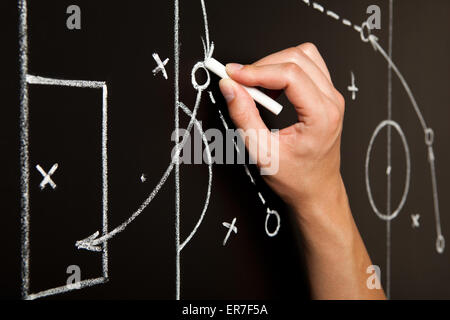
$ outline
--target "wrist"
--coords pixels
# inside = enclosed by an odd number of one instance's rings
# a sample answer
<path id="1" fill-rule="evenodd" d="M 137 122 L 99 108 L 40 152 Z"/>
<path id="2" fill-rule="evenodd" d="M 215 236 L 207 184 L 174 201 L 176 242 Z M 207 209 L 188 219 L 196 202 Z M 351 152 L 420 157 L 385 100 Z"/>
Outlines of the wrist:
<path id="1" fill-rule="evenodd" d="M 291 201 L 291 205 L 301 223 L 302 220 L 308 220 L 322 215 L 327 212 L 335 211 L 335 208 L 341 210 L 348 207 L 348 200 L 344 184 L 341 175 L 337 174 L 336 176 L 332 177 L 326 181 L 322 181 L 313 191 L 311 187 L 308 193 L 295 196 Z"/>
<path id="2" fill-rule="evenodd" d="M 333 245 L 343 248 L 351 249 L 349 247 L 353 241 L 355 226 L 344 184 L 340 175 L 328 184 L 324 184 L 320 191 L 316 194 L 301 198 L 299 197 L 292 205 L 298 224 L 307 243 L 315 246 L 322 243 L 327 243 L 328 246 Z"/>

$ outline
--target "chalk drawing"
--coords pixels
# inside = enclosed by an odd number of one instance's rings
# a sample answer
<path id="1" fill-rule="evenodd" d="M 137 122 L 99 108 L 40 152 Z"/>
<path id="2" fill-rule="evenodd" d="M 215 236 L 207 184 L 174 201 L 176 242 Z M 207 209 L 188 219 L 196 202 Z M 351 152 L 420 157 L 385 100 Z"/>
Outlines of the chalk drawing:
<path id="1" fill-rule="evenodd" d="M 352 93 L 352 100 L 356 100 L 356 94 L 359 90 L 359 89 L 355 84 L 355 77 L 353 71 L 351 73 L 351 84 L 352 85 L 348 86 L 347 90 Z"/>
<path id="2" fill-rule="evenodd" d="M 388 298 L 390 298 L 391 284 L 391 220 L 397 216 L 402 208 L 406 199 L 409 188 L 410 162 L 409 156 L 409 151 L 405 136 L 398 123 L 392 120 L 392 71 L 396 75 L 408 97 L 420 123 L 424 132 L 425 142 L 428 152 L 428 160 L 430 168 L 430 173 L 432 185 L 432 192 L 435 220 L 436 237 L 435 248 L 438 253 L 443 254 L 445 247 L 445 239 L 442 233 L 441 227 L 437 181 L 435 163 L 435 158 L 433 146 L 434 138 L 434 134 L 432 129 L 428 127 L 420 108 L 406 80 L 392 59 L 393 27 L 393 10 L 394 0 L 389 0 L 389 48 L 387 53 L 379 43 L 377 37 L 371 33 L 371 29 L 366 21 L 359 26 L 346 19 L 341 20 L 343 24 L 349 26 L 353 25 L 353 29 L 358 33 L 362 41 L 371 45 L 373 49 L 381 55 L 387 63 L 388 69 L 388 97 L 387 108 L 388 114 L 387 119 L 381 122 L 377 127 L 371 138 L 366 158 L 366 187 L 370 203 L 374 212 L 382 219 L 386 221 L 386 293 Z M 387 127 L 387 167 L 386 171 L 387 181 L 387 210 L 386 214 L 382 214 L 375 205 L 371 194 L 368 169 L 372 144 L 379 132 L 383 127 Z M 392 161 L 391 157 L 392 153 L 392 128 L 394 128 L 400 136 L 405 150 L 407 171 L 404 190 L 402 198 L 397 208 L 393 212 L 391 207 L 392 189 Z M 311 2 L 304 0 L 303 3 L 309 6 Z M 335 19 L 334 15 L 327 15 L 329 16 Z"/>
<path id="3" fill-rule="evenodd" d="M 420 226 L 420 221 L 419 223 L 420 215 L 421 214 L 412 214 L 411 217 L 412 223 L 412 227 L 415 228 L 419 228 Z"/>
<path id="4" fill-rule="evenodd" d="M 29 106 L 28 89 L 29 85 L 67 86 L 70 87 L 102 89 L 102 95 L 102 205 L 102 233 L 106 234 L 108 229 L 107 220 L 108 201 L 107 198 L 108 173 L 107 164 L 107 86 L 105 82 L 99 81 L 57 79 L 32 75 L 28 74 L 28 38 L 27 15 L 27 4 L 26 0 L 18 0 L 19 16 L 19 52 L 20 74 L 20 140 L 21 146 L 20 150 L 21 174 L 21 245 L 22 285 L 22 295 L 23 299 L 31 300 L 57 294 L 105 283 L 108 279 L 108 254 L 107 245 L 105 244 L 96 251 L 102 252 L 102 276 L 97 278 L 82 280 L 75 285 L 71 284 L 52 288 L 35 293 L 30 292 L 30 220 L 29 171 Z M 44 180 L 39 184 L 42 190 L 48 183 L 53 189 L 57 186 L 50 177 L 58 169 L 58 164 L 54 164 L 47 174 L 39 165 L 36 166 L 37 170 L 44 176 Z"/>
<path id="5" fill-rule="evenodd" d="M 152 72 L 154 76 L 158 73 L 161 72 L 166 80 L 168 79 L 168 76 L 165 67 L 169 60 L 169 58 L 167 58 L 162 62 L 158 54 L 157 53 L 153 53 L 152 56 L 156 62 L 157 64 L 157 65 L 152 71 Z"/>
<path id="6" fill-rule="evenodd" d="M 47 174 L 38 163 L 38 165 L 36 165 L 36 169 L 40 172 L 43 177 L 43 179 L 40 184 L 39 186 L 42 191 L 46 186 L 48 184 L 54 189 L 55 189 L 57 185 L 56 184 L 51 178 L 51 175 L 53 175 L 57 169 L 59 164 L 55 163 L 48 172 Z"/>
<path id="7" fill-rule="evenodd" d="M 226 222 L 223 222 L 222 225 L 227 228 L 228 228 L 228 231 L 223 241 L 223 246 L 225 246 L 232 232 L 236 233 L 236 235 L 238 231 L 236 225 L 235 227 L 236 221 L 236 217 L 232 220 L 231 224 Z"/>
<path id="8" fill-rule="evenodd" d="M 277 235 L 279 231 L 280 227 L 280 223 L 281 221 L 279 213 L 277 211 L 267 208 L 267 213 L 265 223 L 265 227 L 266 233 L 269 237 L 273 237 Z M 274 231 L 270 231 L 269 228 L 269 220 L 271 216 L 274 216 L 276 220 L 276 226 Z"/>
<path id="9" fill-rule="evenodd" d="M 210 75 L 203 62 L 212 56 L 214 45 L 210 37 L 205 0 L 199 0 L 203 17 L 204 34 L 201 38 L 204 56 L 202 61 L 198 61 L 191 70 L 191 83 L 197 93 L 192 109 L 188 108 L 180 99 L 180 11 L 179 0 L 174 0 L 174 51 L 173 55 L 174 67 L 174 124 L 176 137 L 175 146 L 176 151 L 159 181 L 144 200 L 128 218 L 116 227 L 109 230 L 108 223 L 108 188 L 107 111 L 108 90 L 106 82 L 102 81 L 60 79 L 28 74 L 28 45 L 27 0 L 18 0 L 19 16 L 20 103 L 20 153 L 21 175 L 21 217 L 22 235 L 21 239 L 22 275 L 22 295 L 24 299 L 33 299 L 58 294 L 99 284 L 108 281 L 108 242 L 124 230 L 149 206 L 173 171 L 175 182 L 175 299 L 181 299 L 181 252 L 193 238 L 205 217 L 211 196 L 212 176 L 212 166 L 211 155 L 205 134 L 197 117 L 203 94 L 206 90 L 212 104 L 217 104 L 211 91 L 207 91 L 210 84 Z M 30 243 L 29 234 L 30 230 L 29 163 L 29 107 L 28 89 L 30 85 L 66 86 L 81 88 L 102 89 L 102 211 L 102 228 L 83 239 L 74 242 L 77 248 L 102 253 L 102 277 L 83 280 L 75 285 L 57 287 L 36 293 L 30 293 Z M 389 48 L 388 53 L 381 47 L 376 36 L 372 34 L 367 22 L 355 24 L 334 11 L 328 10 L 320 3 L 303 0 L 304 4 L 312 8 L 315 12 L 323 14 L 357 32 L 363 42 L 370 44 L 374 50 L 384 58 L 388 67 L 388 118 L 377 126 L 370 140 L 366 156 L 365 171 L 366 187 L 371 207 L 379 218 L 386 221 L 387 235 L 386 241 L 387 255 L 387 293 L 390 297 L 390 221 L 399 215 L 406 201 L 409 192 L 411 161 L 407 140 L 399 124 L 392 119 L 392 73 L 397 76 L 409 98 L 424 132 L 429 161 L 436 230 L 436 252 L 443 253 L 445 246 L 445 240 L 441 231 L 438 191 L 433 144 L 434 140 L 434 132 L 426 123 L 420 108 L 406 80 L 392 60 L 392 14 L 393 0 L 390 0 L 390 15 Z M 208 185 L 202 209 L 196 224 L 183 242 L 180 235 L 181 208 L 180 167 L 180 154 L 187 140 L 191 130 L 197 130 L 202 138 L 207 157 L 208 173 Z M 371 193 L 369 173 L 372 147 L 379 133 L 385 128 L 388 132 L 387 150 L 388 164 L 386 169 L 387 183 L 387 209 L 385 214 L 378 210 Z M 405 183 L 402 197 L 396 209 L 391 211 L 391 134 L 393 128 L 400 137 L 404 148 L 406 163 Z M 244 169 L 262 205 L 266 208 L 265 231 L 269 237 L 274 237 L 279 233 L 281 222 L 279 213 L 269 207 L 248 166 L 244 164 Z M 39 185 L 42 190 L 47 186 L 57 188 L 52 176 L 59 166 L 55 163 L 47 173 L 38 163 L 36 168 L 44 178 Z M 167 66 L 169 58 L 162 61 L 156 52 L 152 56 L 157 66 L 151 71 L 155 76 L 159 73 L 168 80 Z M 181 137 L 179 133 L 180 110 L 190 119 L 185 134 Z M 222 223 L 229 230 L 222 244 L 226 244 L 232 231 L 237 234 L 236 216 L 231 223 Z M 352 83 L 348 88 L 354 101 L 359 90 L 355 85 L 355 73 L 351 72 Z M 197 83 L 196 74 L 201 69 L 206 73 L 206 80 L 202 83 Z M 226 131 L 230 128 L 218 107 L 217 112 Z M 419 227 L 419 215 L 411 215 L 413 227 Z M 147 182 L 147 177 L 143 173 L 140 178 L 142 183 Z M 244 152 L 234 143 L 237 152 Z"/>

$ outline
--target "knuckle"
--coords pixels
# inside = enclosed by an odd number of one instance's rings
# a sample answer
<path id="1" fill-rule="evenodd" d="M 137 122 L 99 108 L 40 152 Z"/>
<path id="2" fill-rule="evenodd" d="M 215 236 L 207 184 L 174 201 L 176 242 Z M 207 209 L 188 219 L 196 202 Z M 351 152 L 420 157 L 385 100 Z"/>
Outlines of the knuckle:
<path id="1" fill-rule="evenodd" d="M 253 85 L 260 85 L 260 78 L 258 70 L 258 67 L 252 65 L 248 65 L 243 68 L 243 74 L 245 77 L 245 79 Z"/>
<path id="2" fill-rule="evenodd" d="M 296 47 L 292 47 L 288 49 L 287 48 L 287 53 L 289 61 L 299 64 L 304 55 L 303 51 L 300 49 Z"/>
<path id="3" fill-rule="evenodd" d="M 340 109 L 344 111 L 345 109 L 345 98 L 343 96 L 338 90 L 334 89 L 336 98 L 337 98 L 337 102 Z"/>
<path id="4" fill-rule="evenodd" d="M 292 62 L 289 62 L 284 64 L 283 71 L 284 75 L 289 79 L 293 79 L 303 72 L 303 71 L 297 64 Z"/>
<path id="5" fill-rule="evenodd" d="M 332 129 L 339 127 L 342 120 L 342 113 L 335 107 L 331 107 L 333 108 L 329 108 L 328 114 L 328 118 L 329 124 Z"/>
<path id="6" fill-rule="evenodd" d="M 317 48 L 314 44 L 310 42 L 307 42 L 300 45 L 299 46 L 299 47 L 304 53 L 308 55 L 320 53 L 319 52 Z"/>

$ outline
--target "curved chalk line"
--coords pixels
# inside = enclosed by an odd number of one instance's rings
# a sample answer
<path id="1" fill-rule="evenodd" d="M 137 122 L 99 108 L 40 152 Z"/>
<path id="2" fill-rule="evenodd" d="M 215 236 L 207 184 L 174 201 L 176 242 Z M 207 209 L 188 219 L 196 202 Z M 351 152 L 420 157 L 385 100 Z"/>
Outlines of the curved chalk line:
<path id="1" fill-rule="evenodd" d="M 408 195 L 410 184 L 410 176 L 411 168 L 410 157 L 410 153 L 406 137 L 400 126 L 397 122 L 390 120 L 384 120 L 378 125 L 373 134 L 370 140 L 366 156 L 365 165 L 365 180 L 370 204 L 373 210 L 380 219 L 385 220 L 391 220 L 395 218 L 399 213 L 403 207 L 406 201 Z M 396 210 L 391 213 L 384 214 L 379 211 L 374 201 L 371 190 L 369 178 L 369 168 L 371 151 L 376 138 L 380 132 L 383 128 L 390 126 L 395 128 L 401 138 L 404 147 L 406 163 L 406 170 L 405 185 L 402 197 L 400 202 Z"/>
<path id="2" fill-rule="evenodd" d="M 197 129 L 201 135 L 204 144 L 208 162 L 208 173 L 209 171 L 208 182 L 207 193 L 206 198 L 202 212 L 194 228 L 184 242 L 181 243 L 178 250 L 180 251 L 184 248 L 186 244 L 188 244 L 193 237 L 197 231 L 202 222 L 207 210 L 209 204 L 211 192 L 212 182 L 212 175 L 213 177 L 212 168 L 212 163 L 211 154 L 206 136 L 202 129 L 201 125 L 199 121 L 195 119 L 194 122 Z M 180 107 L 188 116 L 192 118 L 192 112 L 180 101 Z"/>
<path id="3" fill-rule="evenodd" d="M 121 232 L 133 221 L 137 218 L 150 203 L 158 193 L 161 188 L 165 183 L 167 179 L 170 175 L 175 165 L 178 161 L 179 155 L 188 138 L 191 130 L 196 120 L 197 113 L 201 100 L 202 91 L 198 90 L 195 104 L 193 112 L 191 114 L 191 118 L 185 133 L 183 136 L 182 142 L 177 144 L 172 160 L 158 183 L 149 195 L 131 216 L 121 224 L 111 231 L 104 235 L 98 238 L 97 237 L 99 233 L 98 231 L 86 238 L 78 241 L 75 244 L 78 249 L 84 249 L 94 251 L 100 251 L 101 249 L 98 245 L 112 238 Z"/>

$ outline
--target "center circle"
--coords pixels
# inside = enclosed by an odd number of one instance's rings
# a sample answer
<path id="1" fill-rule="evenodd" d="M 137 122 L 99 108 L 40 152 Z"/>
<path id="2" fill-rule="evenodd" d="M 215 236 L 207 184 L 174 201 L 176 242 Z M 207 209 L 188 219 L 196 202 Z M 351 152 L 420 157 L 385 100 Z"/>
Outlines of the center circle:
<path id="1" fill-rule="evenodd" d="M 406 201 L 407 196 L 409 191 L 410 181 L 410 171 L 411 169 L 409 148 L 407 143 L 406 138 L 401 128 L 397 122 L 390 120 L 385 120 L 380 123 L 375 130 L 371 138 L 367 152 L 365 164 L 365 173 L 366 187 L 370 203 L 373 210 L 379 218 L 387 221 L 395 218 L 399 213 L 403 207 Z M 384 214 L 380 212 L 375 204 L 372 194 L 369 178 L 369 170 L 370 158 L 373 144 L 376 138 L 382 129 L 389 126 L 394 128 L 401 138 L 404 149 L 406 162 L 406 170 L 405 185 L 402 197 L 400 202 L 398 206 L 392 213 L 388 214 Z"/>

